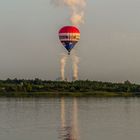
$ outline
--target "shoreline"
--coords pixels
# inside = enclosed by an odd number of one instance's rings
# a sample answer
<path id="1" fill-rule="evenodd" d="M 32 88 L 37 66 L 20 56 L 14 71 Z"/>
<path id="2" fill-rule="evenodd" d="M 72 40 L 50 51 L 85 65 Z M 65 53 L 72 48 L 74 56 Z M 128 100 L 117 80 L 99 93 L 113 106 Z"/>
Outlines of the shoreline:
<path id="1" fill-rule="evenodd" d="M 61 92 L 55 91 L 53 92 L 0 92 L 0 98 L 4 97 L 9 98 L 9 97 L 12 98 L 12 97 L 15 98 L 15 97 L 22 98 L 29 98 L 33 97 L 37 98 L 44 97 L 42 98 L 49 97 L 140 97 L 140 93 L 135 93 L 119 92 L 106 92 L 102 91 L 86 92 Z"/>

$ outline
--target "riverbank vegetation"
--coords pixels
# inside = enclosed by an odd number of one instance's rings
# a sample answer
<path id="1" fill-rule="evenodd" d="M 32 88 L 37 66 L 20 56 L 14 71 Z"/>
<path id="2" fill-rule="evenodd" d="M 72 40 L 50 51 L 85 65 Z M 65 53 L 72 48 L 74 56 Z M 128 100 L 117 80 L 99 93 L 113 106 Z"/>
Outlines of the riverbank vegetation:
<path id="1" fill-rule="evenodd" d="M 0 80 L 0 96 L 16 96 L 14 97 L 23 96 L 27 97 L 30 96 L 37 96 L 35 97 L 44 96 L 139 96 L 140 94 L 140 85 L 132 83 L 128 81 L 126 81 L 123 83 L 113 83 L 109 82 L 93 81 L 85 80 L 87 81 L 74 81 L 70 82 L 64 81 L 49 81 L 38 79 L 37 78 L 33 80 L 18 79 L 14 79 Z"/>

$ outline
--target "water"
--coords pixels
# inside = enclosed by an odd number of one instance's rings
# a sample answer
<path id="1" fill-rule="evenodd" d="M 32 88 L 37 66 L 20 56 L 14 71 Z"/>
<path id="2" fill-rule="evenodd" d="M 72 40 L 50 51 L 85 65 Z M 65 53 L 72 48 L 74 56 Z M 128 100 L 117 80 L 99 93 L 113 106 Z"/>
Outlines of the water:
<path id="1" fill-rule="evenodd" d="M 60 98 L 38 99 L 8 99 L 4 98 L 0 100 L 0 140 L 119 140 L 140 140 L 140 98 Z"/>

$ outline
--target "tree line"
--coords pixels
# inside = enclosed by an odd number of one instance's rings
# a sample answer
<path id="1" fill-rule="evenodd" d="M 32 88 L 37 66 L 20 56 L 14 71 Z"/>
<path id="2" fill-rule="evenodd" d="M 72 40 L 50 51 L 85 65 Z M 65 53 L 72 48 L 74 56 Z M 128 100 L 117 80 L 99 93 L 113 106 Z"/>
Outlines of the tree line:
<path id="1" fill-rule="evenodd" d="M 83 81 L 82 80 L 76 81 L 66 82 L 68 81 L 52 81 L 42 80 L 37 78 L 32 80 L 22 79 L 9 79 L 9 78 L 6 80 L 0 80 L 0 92 L 91 92 L 96 91 L 115 92 L 129 92 L 140 93 L 140 85 L 132 83 L 128 81 L 121 83 L 104 82 L 100 81 L 91 81 L 87 80 Z"/>

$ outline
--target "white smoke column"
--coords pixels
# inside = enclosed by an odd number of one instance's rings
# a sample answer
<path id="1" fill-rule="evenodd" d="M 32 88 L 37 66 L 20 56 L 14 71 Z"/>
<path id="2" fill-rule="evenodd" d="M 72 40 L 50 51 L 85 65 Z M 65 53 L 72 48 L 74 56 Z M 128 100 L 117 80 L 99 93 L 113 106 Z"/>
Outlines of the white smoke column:
<path id="1" fill-rule="evenodd" d="M 78 70 L 79 58 L 74 52 L 72 55 L 72 61 L 73 65 L 72 63 L 73 67 L 73 80 L 78 80 Z"/>
<path id="2" fill-rule="evenodd" d="M 60 61 L 61 69 L 60 68 L 61 74 L 61 80 L 63 80 L 64 82 L 65 78 L 65 69 L 67 58 L 68 57 L 64 54 L 62 54 L 61 57 Z"/>
<path id="3" fill-rule="evenodd" d="M 53 4 L 61 6 L 61 5 L 64 6 L 68 6 L 71 10 L 72 11 L 71 20 L 72 24 L 77 26 L 82 23 L 84 23 L 84 9 L 86 5 L 86 0 L 52 0 L 52 2 Z"/>

